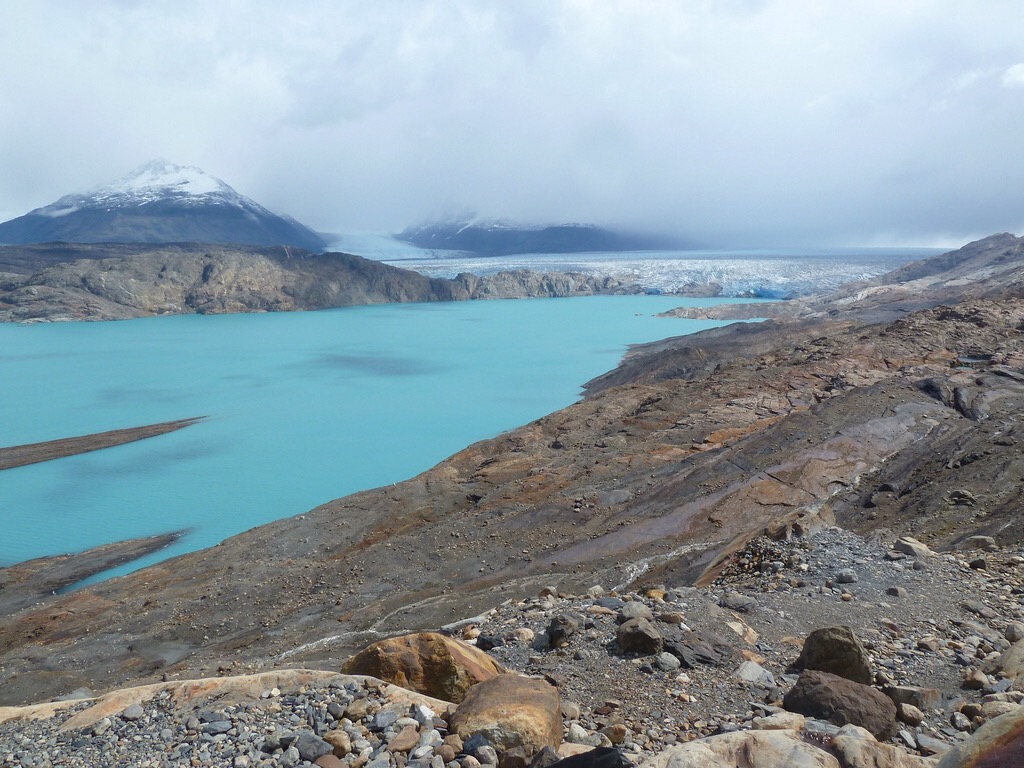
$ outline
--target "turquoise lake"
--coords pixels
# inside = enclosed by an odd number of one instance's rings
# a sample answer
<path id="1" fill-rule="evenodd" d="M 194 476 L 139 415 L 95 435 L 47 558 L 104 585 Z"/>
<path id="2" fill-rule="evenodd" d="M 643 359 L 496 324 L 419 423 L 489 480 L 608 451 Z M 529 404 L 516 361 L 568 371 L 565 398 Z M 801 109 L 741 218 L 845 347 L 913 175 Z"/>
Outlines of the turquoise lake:
<path id="1" fill-rule="evenodd" d="M 210 418 L 178 432 L 122 446 L 0 472 L 0 565 L 178 529 L 190 531 L 176 545 L 121 571 L 206 546 L 260 524 L 304 512 L 331 499 L 411 477 L 471 443 L 519 426 L 579 399 L 582 383 L 614 367 L 629 345 L 686 333 L 723 323 L 652 317 L 672 307 L 712 305 L 724 300 L 629 296 L 369 306 L 303 313 L 166 317 L 116 322 L 0 325 L 0 446 L 11 446 L 195 416 Z"/>

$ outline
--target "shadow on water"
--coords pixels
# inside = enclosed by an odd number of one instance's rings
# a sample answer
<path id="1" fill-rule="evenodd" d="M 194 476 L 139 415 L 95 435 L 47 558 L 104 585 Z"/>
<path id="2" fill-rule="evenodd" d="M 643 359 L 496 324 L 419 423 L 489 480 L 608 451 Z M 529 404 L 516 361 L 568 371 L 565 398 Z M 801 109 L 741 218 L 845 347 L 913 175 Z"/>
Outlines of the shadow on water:
<path id="1" fill-rule="evenodd" d="M 368 374 L 374 376 L 421 376 L 442 372 L 445 367 L 412 358 L 383 355 L 323 353 L 305 365 L 321 370 L 348 371 L 357 374 Z"/>

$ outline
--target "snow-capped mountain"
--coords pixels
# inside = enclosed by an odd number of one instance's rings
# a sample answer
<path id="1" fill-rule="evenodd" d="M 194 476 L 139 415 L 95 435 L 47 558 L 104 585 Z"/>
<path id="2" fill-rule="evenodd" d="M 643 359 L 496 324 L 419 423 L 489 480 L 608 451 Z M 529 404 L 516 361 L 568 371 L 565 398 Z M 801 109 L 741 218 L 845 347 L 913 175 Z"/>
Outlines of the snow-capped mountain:
<path id="1" fill-rule="evenodd" d="M 89 243 L 106 242 L 126 243 L 201 242 L 261 245 L 292 245 L 319 251 L 325 243 L 317 233 L 291 218 L 275 214 L 248 197 L 240 194 L 227 184 L 195 167 L 177 165 L 160 160 L 145 164 L 113 183 L 62 197 L 53 203 L 0 225 L 0 243 L 17 244 L 64 241 Z"/>
<path id="2" fill-rule="evenodd" d="M 499 220 L 492 221 L 469 218 L 464 220 L 432 223 L 408 228 L 394 237 L 398 240 L 429 249 L 466 251 L 483 256 L 493 256 L 532 253 L 615 252 L 688 247 L 688 245 L 669 238 L 614 231 L 592 224 L 531 225 Z"/>

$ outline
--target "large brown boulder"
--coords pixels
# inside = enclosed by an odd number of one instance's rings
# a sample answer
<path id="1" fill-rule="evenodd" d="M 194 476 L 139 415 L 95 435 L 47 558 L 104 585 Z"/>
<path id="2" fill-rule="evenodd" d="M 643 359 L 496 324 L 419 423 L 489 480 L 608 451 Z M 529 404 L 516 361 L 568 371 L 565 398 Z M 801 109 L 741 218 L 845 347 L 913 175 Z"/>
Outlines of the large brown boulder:
<path id="1" fill-rule="evenodd" d="M 942 757 L 936 768 L 1008 768 L 1012 766 L 1024 766 L 1024 707 L 1017 711 L 1006 713 L 986 723 L 965 742 L 956 746 Z"/>
<path id="2" fill-rule="evenodd" d="M 633 618 L 626 621 L 617 628 L 616 639 L 623 652 L 647 655 L 655 654 L 662 650 L 664 641 L 661 635 L 651 622 L 643 618 Z"/>
<path id="3" fill-rule="evenodd" d="M 461 641 L 435 633 L 427 632 L 395 637 L 372 644 L 348 660 L 344 666 L 344 673 L 369 675 L 410 690 L 455 703 L 462 701 L 471 686 L 499 675 L 505 670 L 484 652 Z"/>
<path id="4" fill-rule="evenodd" d="M 815 718 L 825 719 L 837 725 L 853 724 L 865 728 L 877 738 L 886 740 L 896 732 L 896 705 L 892 700 L 877 689 L 825 672 L 806 670 L 800 676 L 796 684 L 784 697 L 784 705 L 787 710 Z"/>
<path id="5" fill-rule="evenodd" d="M 796 669 L 818 670 L 834 674 L 865 685 L 870 685 L 873 679 L 872 669 L 867 652 L 849 626 L 835 626 L 815 630 L 806 639 L 799 657 L 794 665 Z"/>
<path id="6" fill-rule="evenodd" d="M 485 681 L 471 688 L 450 719 L 450 730 L 466 741 L 477 735 L 481 735 L 500 752 L 515 748 L 523 748 L 528 756 L 548 746 L 555 748 L 561 743 L 562 721 L 559 695 L 555 688 L 543 680 L 512 674 L 503 674 Z"/>
<path id="7" fill-rule="evenodd" d="M 837 759 L 823 749 L 803 741 L 799 734 L 792 731 L 766 730 L 741 731 L 713 736 L 668 749 L 653 756 L 641 764 L 639 768 L 734 768 L 741 765 L 750 768 L 841 768 Z"/>

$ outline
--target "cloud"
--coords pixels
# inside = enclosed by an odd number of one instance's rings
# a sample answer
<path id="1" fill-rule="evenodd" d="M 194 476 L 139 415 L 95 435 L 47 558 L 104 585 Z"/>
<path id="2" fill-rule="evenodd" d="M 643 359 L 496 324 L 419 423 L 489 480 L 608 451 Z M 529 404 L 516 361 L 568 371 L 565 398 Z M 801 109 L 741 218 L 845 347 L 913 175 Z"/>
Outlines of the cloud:
<path id="1" fill-rule="evenodd" d="M 145 3 L 102 1 L 74 5 L 45 1 L 0 5 L 0 215 L 13 216 L 114 177 L 155 156 L 199 166 L 267 205 L 324 230 L 394 230 L 443 211 L 470 208 L 484 215 L 547 221 L 595 221 L 678 232 L 704 241 L 728 243 L 862 242 L 886 232 L 910 240 L 939 232 L 1012 230 L 1024 223 L 1015 188 L 1024 168 L 1014 128 L 1024 117 L 1024 102 L 1004 86 L 1022 84 L 1024 5 L 1006 0 L 966 8 L 952 0 L 845 4 L 786 0 L 674 3 L 663 0 L 525 0 L 516 3 L 385 0 L 372 4 L 326 0 Z"/>
<path id="2" fill-rule="evenodd" d="M 1002 76 L 1001 81 L 1003 86 L 1008 88 L 1019 87 L 1024 87 L 1024 63 L 1018 63 L 1006 69 Z"/>

